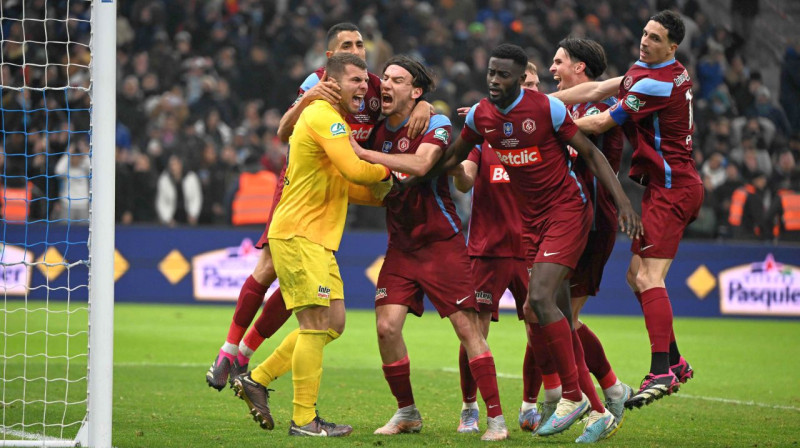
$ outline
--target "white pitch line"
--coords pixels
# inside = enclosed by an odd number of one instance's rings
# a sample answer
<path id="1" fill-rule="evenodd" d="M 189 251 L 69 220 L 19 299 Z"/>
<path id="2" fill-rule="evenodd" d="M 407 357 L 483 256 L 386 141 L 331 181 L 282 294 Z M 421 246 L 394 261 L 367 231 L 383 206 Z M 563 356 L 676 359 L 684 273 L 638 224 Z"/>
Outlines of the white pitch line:
<path id="1" fill-rule="evenodd" d="M 800 412 L 800 407 L 781 405 L 776 405 L 751 401 L 745 401 L 718 397 L 700 396 L 682 393 L 678 393 L 674 395 L 679 398 L 716 402 L 748 406 L 753 406 L 772 409 L 796 411 Z M 498 372 L 497 375 L 498 378 L 522 380 L 522 375 L 508 374 Z M 440 370 L 442 371 L 450 373 L 459 373 L 459 370 L 454 368 L 444 368 Z"/>
<path id="2" fill-rule="evenodd" d="M 751 406 L 773 409 L 796 411 L 800 412 L 800 407 L 781 405 L 776 405 L 751 401 L 738 400 L 719 397 L 701 396 L 681 393 L 674 395 L 679 398 L 690 399 L 740 405 Z M 204 367 L 210 365 L 205 363 L 159 363 L 137 362 L 118 362 L 113 365 L 119 367 L 185 367 L 189 368 Z M 521 375 L 498 372 L 496 375 L 498 378 L 520 380 L 522 379 Z M 455 368 L 443 368 L 438 370 L 449 373 L 459 373 L 459 370 Z"/>

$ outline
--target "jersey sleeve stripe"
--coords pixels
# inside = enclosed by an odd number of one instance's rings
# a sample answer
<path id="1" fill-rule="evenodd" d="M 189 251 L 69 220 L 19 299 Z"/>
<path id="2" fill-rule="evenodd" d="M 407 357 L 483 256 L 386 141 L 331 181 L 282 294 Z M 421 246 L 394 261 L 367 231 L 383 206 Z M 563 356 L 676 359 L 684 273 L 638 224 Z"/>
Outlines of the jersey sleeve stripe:
<path id="1" fill-rule="evenodd" d="M 577 186 L 583 203 L 586 203 L 586 196 L 583 190 L 583 186 L 577 178 L 575 174 L 572 166 L 572 162 L 569 162 L 569 174 L 575 182 Z"/>
<path id="2" fill-rule="evenodd" d="M 620 104 L 619 106 L 613 109 L 610 109 L 610 115 L 617 125 L 621 125 L 627 121 L 629 117 L 628 113 L 624 109 Z"/>
<path id="3" fill-rule="evenodd" d="M 300 88 L 303 92 L 306 92 L 319 83 L 320 78 L 319 77 L 316 73 L 312 73 L 307 77 L 301 85 Z"/>
<path id="4" fill-rule="evenodd" d="M 477 103 L 470 108 L 465 120 L 465 124 L 474 132 L 480 135 L 482 135 L 478 130 L 475 125 L 474 118 L 475 111 L 478 105 Z"/>
<path id="5" fill-rule="evenodd" d="M 616 97 L 609 97 L 600 102 L 610 107 L 613 107 L 616 103 L 617 105 L 618 101 Z"/>
<path id="6" fill-rule="evenodd" d="M 436 115 L 432 116 L 429 122 L 428 131 L 427 129 L 426 134 L 431 132 L 438 128 L 445 126 L 451 126 L 450 120 L 445 115 Z"/>
<path id="7" fill-rule="evenodd" d="M 630 89 L 629 93 L 638 93 L 651 96 L 662 97 L 670 97 L 673 86 L 672 82 L 659 81 L 649 78 L 645 78 L 636 82 L 636 84 Z"/>
<path id="8" fill-rule="evenodd" d="M 567 111 L 564 103 L 557 99 L 549 95 L 547 97 L 550 103 L 550 111 L 552 123 L 554 129 L 557 133 L 565 119 Z"/>
<path id="9" fill-rule="evenodd" d="M 665 174 L 665 182 L 664 186 L 668 189 L 671 188 L 672 175 L 670 166 L 666 160 L 663 156 L 661 149 L 661 141 L 662 139 L 660 129 L 660 124 L 659 120 L 658 113 L 653 113 L 653 124 L 655 137 L 655 141 L 654 143 L 656 151 L 663 161 Z"/>
<path id="10" fill-rule="evenodd" d="M 442 199 L 438 192 L 437 187 L 438 178 L 430 180 L 430 187 L 434 194 L 437 203 L 440 209 L 445 216 L 448 221 L 456 234 L 459 232 L 459 228 L 455 223 L 453 219 L 447 211 Z"/>

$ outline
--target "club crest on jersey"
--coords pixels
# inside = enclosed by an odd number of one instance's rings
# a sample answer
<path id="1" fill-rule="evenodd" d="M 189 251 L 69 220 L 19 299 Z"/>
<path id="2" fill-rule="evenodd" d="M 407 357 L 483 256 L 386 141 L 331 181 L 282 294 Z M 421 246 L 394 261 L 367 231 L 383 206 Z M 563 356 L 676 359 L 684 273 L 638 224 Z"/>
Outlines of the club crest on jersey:
<path id="1" fill-rule="evenodd" d="M 631 76 L 627 76 L 624 78 L 623 85 L 626 90 L 629 90 L 632 85 L 633 81 Z"/>
<path id="2" fill-rule="evenodd" d="M 398 141 L 398 146 L 397 146 L 399 151 L 404 152 L 408 150 L 410 146 L 410 141 L 408 138 L 404 137 Z"/>
<path id="3" fill-rule="evenodd" d="M 391 142 L 393 141 L 384 141 L 382 148 L 382 152 L 384 153 L 388 153 L 391 151 L 393 143 Z"/>
<path id="4" fill-rule="evenodd" d="M 624 103 L 633 111 L 638 112 L 645 104 L 645 102 L 640 100 L 639 98 L 634 95 L 630 94 L 626 96 Z"/>
<path id="5" fill-rule="evenodd" d="M 380 105 L 379 99 L 377 97 L 373 97 L 369 99 L 369 107 L 372 111 L 376 111 L 379 109 Z"/>
<path id="6" fill-rule="evenodd" d="M 513 127 L 512 123 L 506 121 L 503 125 L 503 131 L 505 136 L 510 137 L 513 133 Z"/>
<path id="7" fill-rule="evenodd" d="M 437 128 L 434 132 L 434 138 L 438 139 L 444 143 L 445 144 L 447 144 L 449 139 L 449 133 L 446 129 L 442 128 Z"/>
<path id="8" fill-rule="evenodd" d="M 532 134 L 536 129 L 535 121 L 530 118 L 528 118 L 523 121 L 522 125 L 522 129 L 525 133 L 530 134 Z"/>
<path id="9" fill-rule="evenodd" d="M 331 135 L 335 137 L 336 136 L 343 135 L 347 134 L 345 125 L 342 123 L 335 123 L 331 125 L 330 129 Z"/>

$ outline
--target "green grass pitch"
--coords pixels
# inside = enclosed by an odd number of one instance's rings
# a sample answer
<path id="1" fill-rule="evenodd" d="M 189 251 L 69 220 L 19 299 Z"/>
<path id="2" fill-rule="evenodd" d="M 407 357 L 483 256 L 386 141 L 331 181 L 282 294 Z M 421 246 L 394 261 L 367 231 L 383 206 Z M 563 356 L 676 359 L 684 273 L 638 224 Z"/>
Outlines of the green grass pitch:
<path id="1" fill-rule="evenodd" d="M 275 431 L 262 431 L 248 414 L 245 404 L 226 388 L 220 393 L 206 386 L 204 374 L 223 341 L 233 310 L 233 306 L 171 306 L 118 304 L 115 313 L 115 344 L 113 442 L 117 447 L 386 446 L 478 446 L 480 434 L 464 435 L 455 433 L 461 402 L 457 366 L 457 341 L 448 320 L 440 320 L 432 310 L 420 319 L 409 316 L 404 333 L 410 354 L 415 399 L 425 423 L 421 434 L 386 437 L 371 434 L 393 414 L 396 404 L 382 376 L 372 311 L 350 311 L 344 336 L 326 348 L 318 410 L 325 419 L 353 425 L 354 431 L 349 438 L 321 440 L 291 438 L 286 434 L 291 413 L 292 388 L 290 374 L 274 382 L 271 403 L 276 422 Z M 684 385 L 679 393 L 645 408 L 628 412 L 623 426 L 614 437 L 600 443 L 610 446 L 653 447 L 713 446 L 726 447 L 773 447 L 796 446 L 800 443 L 800 325 L 795 321 L 699 319 L 677 318 L 675 327 L 681 349 L 696 370 L 696 378 Z M 512 314 L 501 314 L 501 321 L 492 325 L 489 341 L 496 361 L 502 405 L 511 431 L 505 446 L 572 446 L 584 425 L 578 424 L 564 433 L 546 438 L 533 438 L 517 429 L 517 413 L 521 398 L 521 366 L 525 342 L 523 326 Z M 649 366 L 647 337 L 642 318 L 585 316 L 584 321 L 597 333 L 619 378 L 636 388 Z M 273 338 L 266 341 L 250 363 L 262 361 L 297 322 L 293 319 Z M 483 408 L 481 430 L 486 429 Z"/>

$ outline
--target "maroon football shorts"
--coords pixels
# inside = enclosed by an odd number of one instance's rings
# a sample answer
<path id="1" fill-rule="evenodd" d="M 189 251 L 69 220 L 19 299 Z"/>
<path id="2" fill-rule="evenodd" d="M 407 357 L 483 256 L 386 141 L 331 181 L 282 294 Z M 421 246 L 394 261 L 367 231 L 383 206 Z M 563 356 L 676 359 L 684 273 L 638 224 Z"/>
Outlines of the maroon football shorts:
<path id="1" fill-rule="evenodd" d="M 553 263 L 562 265 L 574 270 L 584 250 L 591 226 L 592 214 L 587 204 L 573 203 L 555 207 L 545 216 L 523 230 L 525 241 L 528 245 L 526 258 L 529 266 L 533 263 Z"/>
<path id="2" fill-rule="evenodd" d="M 446 240 L 434 242 L 422 248 L 409 252 L 388 248 L 378 279 L 375 300 L 375 307 L 390 304 L 396 304 L 408 306 L 410 312 L 418 316 L 422 315 L 424 310 L 423 293 L 427 296 L 442 318 L 446 317 L 460 310 L 478 310 L 471 268 L 463 235 L 459 233 Z"/>
<path id="3" fill-rule="evenodd" d="M 471 257 L 472 272 L 475 284 L 475 295 L 480 311 L 491 311 L 493 321 L 499 321 L 499 308 L 500 300 L 506 289 L 510 290 L 515 300 L 517 313 L 520 320 L 524 318 L 522 308 L 527 298 L 527 289 L 529 276 L 525 260 L 508 257 Z"/>
<path id="4" fill-rule="evenodd" d="M 570 285 L 571 297 L 595 296 L 599 290 L 600 285 L 604 268 L 614 248 L 616 237 L 616 231 L 590 231 L 586 246 L 570 281 Z"/>
<path id="5" fill-rule="evenodd" d="M 632 241 L 631 252 L 645 258 L 652 258 L 673 259 L 677 253 L 679 243 L 686 227 L 697 218 L 704 198 L 704 188 L 702 184 L 698 184 L 684 187 L 674 187 L 669 189 L 650 183 L 645 190 L 642 202 L 642 220 L 644 235 L 639 239 Z"/>

